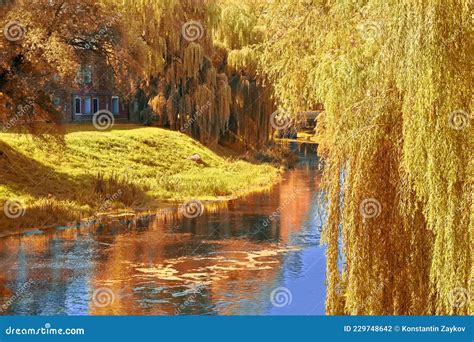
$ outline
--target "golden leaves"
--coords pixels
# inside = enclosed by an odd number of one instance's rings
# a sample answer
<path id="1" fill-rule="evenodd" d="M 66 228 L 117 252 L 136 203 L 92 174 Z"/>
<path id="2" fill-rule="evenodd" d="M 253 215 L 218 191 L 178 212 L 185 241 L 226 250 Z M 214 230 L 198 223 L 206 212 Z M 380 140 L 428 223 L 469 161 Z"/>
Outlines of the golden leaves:
<path id="1" fill-rule="evenodd" d="M 472 273 L 472 201 L 465 201 L 466 184 L 472 184 L 472 150 L 474 138 L 471 125 L 473 77 L 468 56 L 472 54 L 472 46 L 469 42 L 469 14 L 461 2 L 450 7 L 441 1 L 433 1 L 428 4 L 405 1 L 390 3 L 379 0 L 370 0 L 364 6 L 354 3 L 336 3 L 328 7 L 320 3 L 308 8 L 296 1 L 286 3 L 292 8 L 291 14 L 277 6 L 270 6 L 271 19 L 268 23 L 271 32 L 283 31 L 278 40 L 265 45 L 263 67 L 273 82 L 278 100 L 283 103 L 311 103 L 321 99 L 326 109 L 317 127 L 327 164 L 324 174 L 324 184 L 329 198 L 329 215 L 324 235 L 328 248 L 328 287 L 327 312 L 331 314 L 349 313 L 368 314 L 464 314 L 468 312 L 468 305 L 451 306 L 449 293 L 454 289 L 467 288 L 469 278 Z M 293 20 L 306 14 L 307 18 L 318 15 L 318 21 L 297 22 Z M 369 199 L 375 199 L 368 220 L 365 208 Z M 339 273 L 337 258 L 344 258 L 344 269 Z M 315 44 L 300 48 L 305 39 L 311 39 Z M 465 302 L 463 291 L 452 303 Z M 293 39 L 293 32 L 297 32 L 299 39 Z"/>

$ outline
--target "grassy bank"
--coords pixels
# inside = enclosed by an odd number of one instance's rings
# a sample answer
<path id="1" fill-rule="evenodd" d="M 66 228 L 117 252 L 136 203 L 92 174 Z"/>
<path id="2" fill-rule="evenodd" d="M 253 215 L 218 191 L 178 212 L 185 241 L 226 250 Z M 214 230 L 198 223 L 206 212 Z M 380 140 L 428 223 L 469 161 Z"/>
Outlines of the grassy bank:
<path id="1" fill-rule="evenodd" d="M 0 231 L 62 223 L 93 215 L 99 211 L 121 208 L 139 209 L 157 205 L 158 201 L 185 201 L 192 198 L 205 200 L 243 195 L 249 192 L 262 190 L 272 185 L 279 177 L 278 170 L 270 165 L 260 165 L 224 158 L 184 134 L 157 128 L 147 128 L 126 125 L 114 127 L 112 131 L 102 132 L 83 126 L 70 126 L 62 140 L 40 140 L 27 134 L 0 133 L 0 204 L 4 207 L 5 203 L 12 204 L 12 200 L 21 203 L 25 210 L 18 213 L 12 208 L 9 216 L 23 215 L 13 219 L 0 210 Z M 200 154 L 203 163 L 198 163 L 186 158 L 194 154 Z"/>

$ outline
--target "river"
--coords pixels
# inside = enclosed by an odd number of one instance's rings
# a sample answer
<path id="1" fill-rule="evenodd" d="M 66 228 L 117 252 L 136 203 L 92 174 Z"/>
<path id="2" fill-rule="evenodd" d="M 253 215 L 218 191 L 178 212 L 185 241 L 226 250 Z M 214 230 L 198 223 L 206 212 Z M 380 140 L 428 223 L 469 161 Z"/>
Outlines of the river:
<path id="1" fill-rule="evenodd" d="M 94 227 L 62 227 L 43 231 L 39 230 L 0 239 L 0 313 L 14 315 L 179 315 L 198 314 L 221 315 L 322 315 L 325 311 L 325 247 L 320 245 L 320 232 L 325 213 L 319 185 L 320 174 L 314 144 L 292 144 L 291 148 L 300 156 L 297 165 L 285 173 L 282 181 L 267 192 L 255 194 L 228 202 L 225 208 L 205 211 L 201 217 L 187 218 L 180 215 L 151 215 L 132 222 L 127 219 Z"/>

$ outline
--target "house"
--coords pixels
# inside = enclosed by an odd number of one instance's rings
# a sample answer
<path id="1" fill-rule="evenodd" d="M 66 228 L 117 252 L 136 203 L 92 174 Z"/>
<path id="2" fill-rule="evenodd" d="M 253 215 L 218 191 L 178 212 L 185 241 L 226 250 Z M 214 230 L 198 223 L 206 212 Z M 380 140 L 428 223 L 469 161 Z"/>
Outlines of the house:
<path id="1" fill-rule="evenodd" d="M 87 122 L 91 121 L 95 113 L 102 110 L 106 110 L 112 113 L 116 121 L 130 121 L 130 110 L 128 102 L 120 95 L 115 85 L 114 76 L 112 69 L 99 59 L 90 58 L 78 68 L 74 86 L 70 89 L 66 91 L 55 91 L 53 97 L 53 104 L 64 113 L 64 122 Z"/>

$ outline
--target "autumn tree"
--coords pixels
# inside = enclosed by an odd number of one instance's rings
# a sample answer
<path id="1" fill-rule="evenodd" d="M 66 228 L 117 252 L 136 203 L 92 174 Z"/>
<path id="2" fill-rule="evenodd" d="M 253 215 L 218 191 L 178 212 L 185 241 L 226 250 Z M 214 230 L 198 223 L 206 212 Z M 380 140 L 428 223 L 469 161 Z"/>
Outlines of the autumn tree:
<path id="1" fill-rule="evenodd" d="M 131 44 L 127 39 L 127 31 L 120 26 L 122 13 L 107 4 L 91 0 L 59 0 L 55 1 L 45 0 L 32 1 L 26 0 L 11 0 L 4 5 L 5 11 L 0 12 L 0 21 L 5 34 L 0 40 L 0 101 L 2 102 L 0 116 L 5 121 L 13 117 L 27 125 L 39 120 L 61 121 L 62 116 L 51 103 L 50 90 L 56 88 L 67 88 L 73 86 L 78 66 L 89 53 L 105 59 L 117 75 L 127 75 L 132 72 L 140 49 L 136 44 Z M 18 106 L 28 109 L 19 115 Z M 117 81 L 129 79 L 126 77 L 117 77 Z"/>
<path id="2" fill-rule="evenodd" d="M 261 68 L 272 81 L 278 101 L 284 106 L 295 111 L 310 107 L 319 102 L 324 103 L 325 112 L 317 119 L 322 142 L 318 149 L 325 159 L 324 183 L 328 204 L 328 221 L 325 226 L 324 239 L 327 244 L 327 313 L 335 314 L 473 314 L 471 284 L 473 273 L 472 253 L 474 216 L 472 194 L 473 179 L 472 88 L 472 2 L 465 0 L 433 1 L 389 1 L 381 0 L 328 2 L 320 0 L 274 1 L 268 8 L 266 24 L 268 39 L 263 45 Z M 342 272 L 338 267 L 343 260 Z"/>

